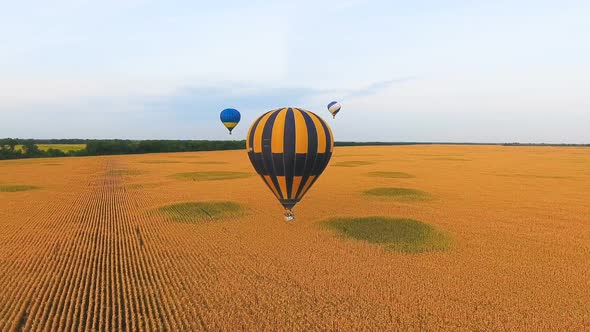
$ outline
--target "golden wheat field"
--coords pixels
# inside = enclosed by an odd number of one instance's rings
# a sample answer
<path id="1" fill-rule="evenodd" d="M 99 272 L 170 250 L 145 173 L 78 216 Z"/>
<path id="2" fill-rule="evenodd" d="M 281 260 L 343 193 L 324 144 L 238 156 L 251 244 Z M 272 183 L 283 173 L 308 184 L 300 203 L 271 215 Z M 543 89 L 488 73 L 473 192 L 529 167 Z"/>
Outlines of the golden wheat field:
<path id="1" fill-rule="evenodd" d="M 0 331 L 94 330 L 99 331 L 300 330 L 509 330 L 590 330 L 590 148 L 417 145 L 413 146 L 336 148 L 330 166 L 296 209 L 297 219 L 292 225 L 283 222 L 282 209 L 270 191 L 255 174 L 244 151 L 234 151 L 0 161 Z M 445 249 L 408 252 L 392 250 L 379 244 L 348 238 L 325 226 L 327 219 L 374 216 L 415 219 L 436 228 L 448 237 Z"/>

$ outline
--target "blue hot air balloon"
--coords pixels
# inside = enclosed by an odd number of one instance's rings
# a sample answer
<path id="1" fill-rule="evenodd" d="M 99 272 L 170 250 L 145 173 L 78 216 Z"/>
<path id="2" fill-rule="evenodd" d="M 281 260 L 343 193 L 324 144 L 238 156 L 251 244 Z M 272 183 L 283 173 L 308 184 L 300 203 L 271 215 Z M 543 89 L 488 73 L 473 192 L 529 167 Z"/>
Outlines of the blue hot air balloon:
<path id="1" fill-rule="evenodd" d="M 341 108 L 341 104 L 336 101 L 331 101 L 327 106 L 327 107 L 329 111 L 333 116 L 334 119 L 336 115 L 340 110 Z"/>
<path id="2" fill-rule="evenodd" d="M 220 117 L 221 121 L 225 127 L 229 130 L 230 136 L 232 131 L 236 126 L 237 126 L 241 118 L 240 112 L 232 108 L 227 108 L 229 109 L 225 109 L 221 112 Z"/>

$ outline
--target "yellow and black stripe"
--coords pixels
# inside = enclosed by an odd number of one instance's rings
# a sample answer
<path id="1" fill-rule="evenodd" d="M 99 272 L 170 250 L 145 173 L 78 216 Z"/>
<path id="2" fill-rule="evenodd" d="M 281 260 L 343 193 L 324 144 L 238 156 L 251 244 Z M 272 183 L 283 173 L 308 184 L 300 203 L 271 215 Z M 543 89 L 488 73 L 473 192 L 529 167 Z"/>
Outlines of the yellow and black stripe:
<path id="1" fill-rule="evenodd" d="M 223 122 L 224 126 L 228 129 L 231 130 L 235 128 L 238 124 L 238 122 Z"/>
<path id="2" fill-rule="evenodd" d="M 314 113 L 296 108 L 282 108 L 265 113 L 255 121 L 249 130 L 246 142 L 249 157 L 255 169 L 285 208 L 290 209 L 300 200 L 315 182 L 326 167 L 332 155 L 334 144 L 332 132 L 326 122 Z"/>

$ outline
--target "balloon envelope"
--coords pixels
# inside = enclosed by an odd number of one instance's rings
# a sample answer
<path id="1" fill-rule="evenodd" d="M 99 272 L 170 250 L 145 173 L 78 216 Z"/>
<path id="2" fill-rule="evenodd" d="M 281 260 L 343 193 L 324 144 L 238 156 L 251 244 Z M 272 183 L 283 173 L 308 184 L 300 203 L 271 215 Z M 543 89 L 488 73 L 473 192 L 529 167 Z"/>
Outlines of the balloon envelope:
<path id="1" fill-rule="evenodd" d="M 220 115 L 220 119 L 226 128 L 229 130 L 229 131 L 231 135 L 232 130 L 237 126 L 241 118 L 240 112 L 235 109 L 229 108 L 223 110 Z"/>
<path id="2" fill-rule="evenodd" d="M 302 198 L 323 172 L 332 156 L 334 141 L 331 130 L 326 122 L 314 113 L 296 108 L 281 108 L 266 113 L 259 117 L 252 125 L 249 130 L 246 142 L 249 158 L 256 171 L 285 209 L 290 211 Z"/>
<path id="3" fill-rule="evenodd" d="M 336 101 L 331 101 L 327 106 L 327 107 L 329 111 L 333 116 L 335 119 L 336 114 L 340 111 L 341 107 L 340 103 L 339 103 Z"/>

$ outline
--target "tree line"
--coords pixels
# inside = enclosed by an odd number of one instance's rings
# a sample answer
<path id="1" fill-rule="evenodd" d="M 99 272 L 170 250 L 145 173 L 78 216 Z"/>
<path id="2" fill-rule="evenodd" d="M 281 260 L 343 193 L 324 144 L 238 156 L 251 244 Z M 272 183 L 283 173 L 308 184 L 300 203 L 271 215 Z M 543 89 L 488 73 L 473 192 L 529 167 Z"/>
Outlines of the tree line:
<path id="1" fill-rule="evenodd" d="M 37 158 L 50 157 L 83 156 L 158 153 L 227 150 L 234 150 L 245 149 L 245 140 L 237 141 L 191 140 L 121 140 L 117 139 L 101 140 L 71 139 L 24 139 L 6 138 L 0 140 L 0 160 L 5 159 Z M 430 144 L 477 145 L 482 143 L 449 143 L 415 142 L 342 142 L 335 142 L 335 146 L 370 146 L 401 145 Z M 85 144 L 85 148 L 66 152 L 59 149 L 51 148 L 47 150 L 41 150 L 36 144 Z M 510 146 L 590 146 L 582 144 L 549 144 L 537 143 L 533 144 L 519 143 L 483 143 Z"/>
<path id="2" fill-rule="evenodd" d="M 82 140 L 78 139 L 64 140 L 45 140 L 5 138 L 0 140 L 0 159 L 40 158 L 47 157 L 86 156 L 156 153 L 171 152 L 211 151 L 218 150 L 232 150 L 245 149 L 245 140 L 239 141 L 186 140 L 120 140 L 116 139 L 110 140 Z M 85 148 L 78 150 L 65 152 L 61 150 L 51 148 L 47 150 L 41 150 L 36 144 L 85 144 Z"/>

